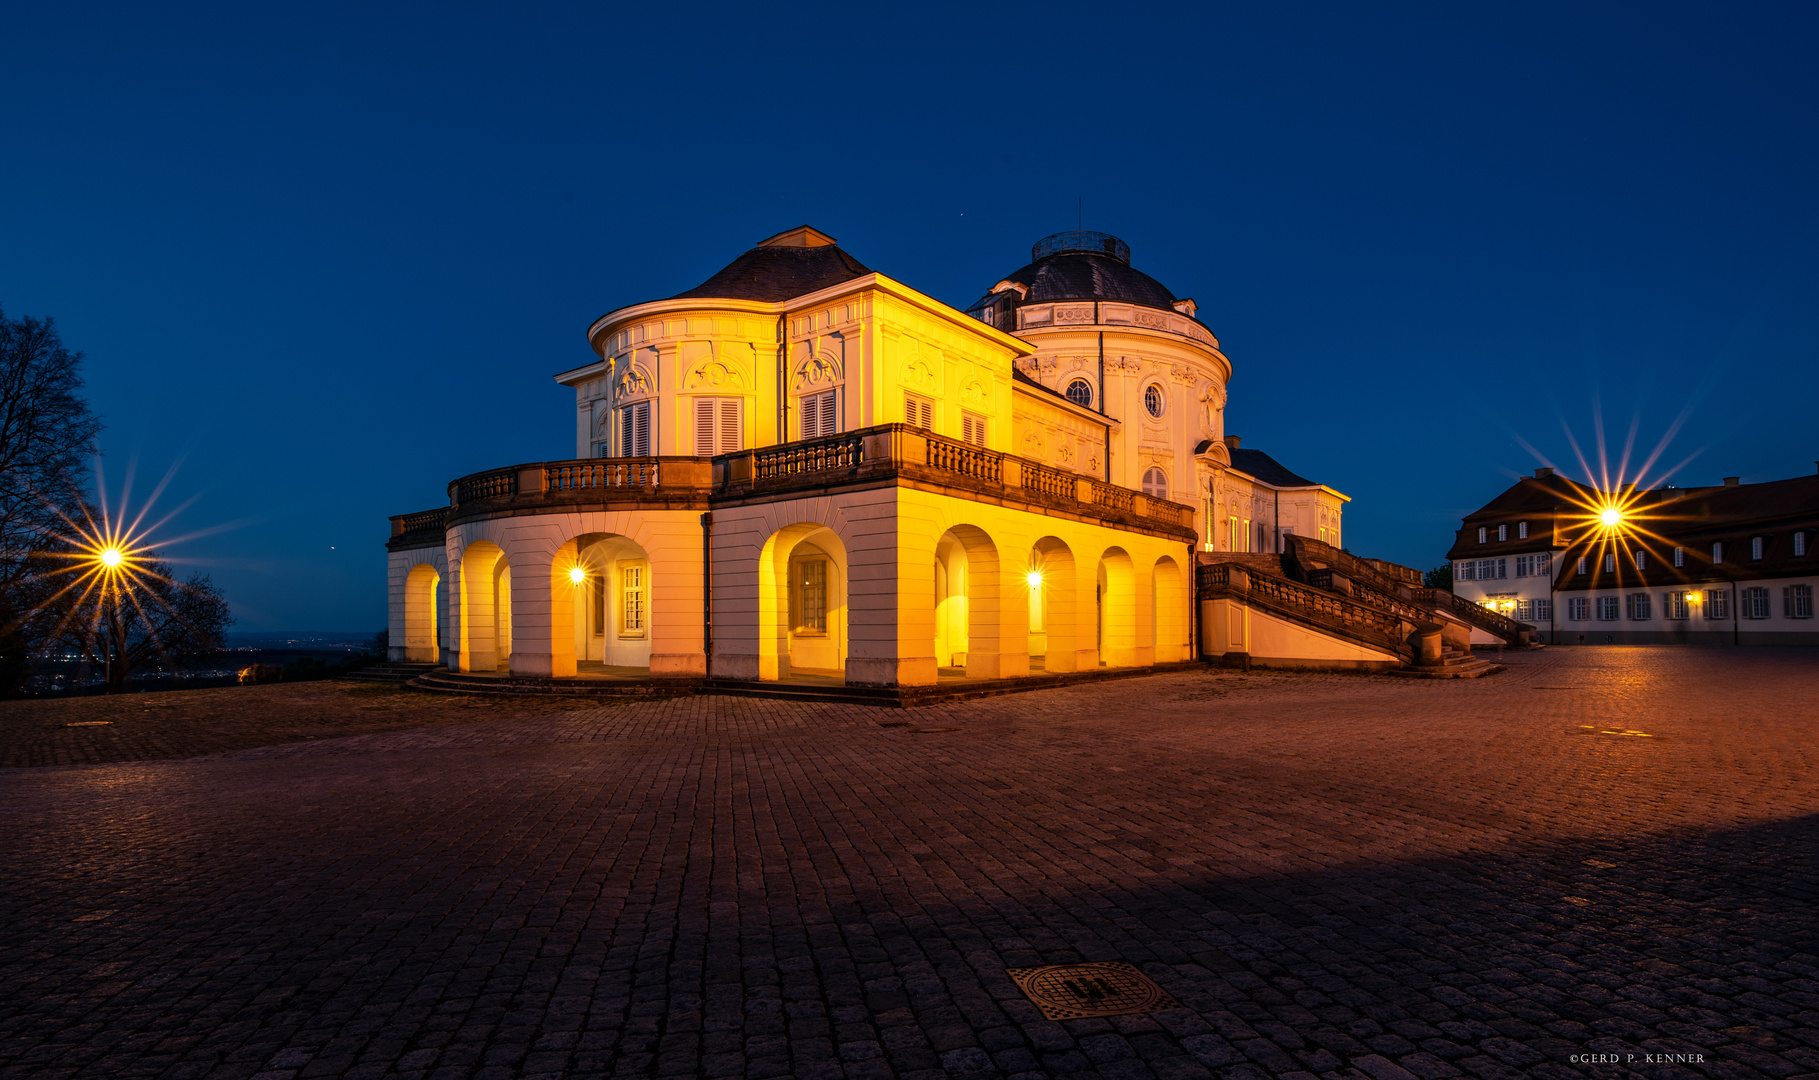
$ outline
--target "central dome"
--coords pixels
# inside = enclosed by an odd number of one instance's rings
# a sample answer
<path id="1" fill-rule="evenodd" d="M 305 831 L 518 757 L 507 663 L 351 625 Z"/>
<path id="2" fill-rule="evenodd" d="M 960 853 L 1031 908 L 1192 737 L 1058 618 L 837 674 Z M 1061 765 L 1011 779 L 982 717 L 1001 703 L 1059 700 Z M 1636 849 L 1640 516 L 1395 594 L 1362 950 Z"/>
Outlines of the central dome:
<path id="1" fill-rule="evenodd" d="M 1181 310 L 1173 293 L 1156 280 L 1130 266 L 1129 246 L 1117 237 L 1103 232 L 1076 230 L 1049 235 L 1032 246 L 1032 263 L 1011 273 L 968 310 L 977 315 L 1009 295 L 1013 307 L 1057 301 L 1099 300 L 1123 302 L 1163 310 Z"/>

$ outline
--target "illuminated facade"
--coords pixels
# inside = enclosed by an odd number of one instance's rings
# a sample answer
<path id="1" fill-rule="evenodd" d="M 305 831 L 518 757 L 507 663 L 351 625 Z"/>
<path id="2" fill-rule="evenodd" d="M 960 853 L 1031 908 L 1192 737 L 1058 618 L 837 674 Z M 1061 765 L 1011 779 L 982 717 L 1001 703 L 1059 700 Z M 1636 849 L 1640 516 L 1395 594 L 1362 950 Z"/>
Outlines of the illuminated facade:
<path id="1" fill-rule="evenodd" d="M 824 234 L 806 226 L 766 239 L 691 291 L 610 311 L 587 330 L 596 361 L 555 377 L 574 392 L 574 459 L 492 469 L 450 483 L 448 506 L 394 518 L 390 555 L 392 659 L 444 665 L 465 677 L 825 680 L 870 687 L 923 687 L 943 678 L 1003 678 L 1182 661 L 1195 657 L 1195 566 L 1217 552 L 1253 558 L 1296 534 L 1339 543 L 1345 495 L 1293 473 L 1223 432 L 1230 363 L 1194 307 L 1130 266 L 1123 242 L 1100 233 L 1063 233 L 1038 243 L 1032 260 L 963 312 L 861 264 Z M 1259 613 L 1254 635 L 1285 656 L 1336 666 L 1397 664 L 1380 645 L 1328 640 L 1316 626 L 1271 623 Z"/>

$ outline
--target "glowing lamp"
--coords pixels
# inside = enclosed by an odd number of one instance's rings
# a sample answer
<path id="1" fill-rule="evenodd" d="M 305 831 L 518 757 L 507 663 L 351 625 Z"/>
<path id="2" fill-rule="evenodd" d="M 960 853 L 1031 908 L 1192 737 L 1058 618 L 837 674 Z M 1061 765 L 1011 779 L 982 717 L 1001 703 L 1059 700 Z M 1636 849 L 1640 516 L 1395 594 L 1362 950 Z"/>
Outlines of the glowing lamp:
<path id="1" fill-rule="evenodd" d="M 1031 589 L 1036 589 L 1040 588 L 1043 582 L 1043 576 L 1041 571 L 1037 570 L 1031 570 L 1026 576 L 1026 582 Z"/>
<path id="2" fill-rule="evenodd" d="M 1622 521 L 1622 512 L 1617 508 L 1611 507 L 1603 510 L 1600 516 L 1601 523 L 1607 528 L 1615 528 Z"/>
<path id="3" fill-rule="evenodd" d="M 584 567 L 576 566 L 569 571 L 569 577 L 572 583 L 577 585 L 582 584 L 586 577 L 586 573 Z"/>
<path id="4" fill-rule="evenodd" d="M 110 569 L 118 567 L 123 560 L 123 554 L 116 548 L 111 547 L 102 551 L 99 556 L 101 563 Z"/>

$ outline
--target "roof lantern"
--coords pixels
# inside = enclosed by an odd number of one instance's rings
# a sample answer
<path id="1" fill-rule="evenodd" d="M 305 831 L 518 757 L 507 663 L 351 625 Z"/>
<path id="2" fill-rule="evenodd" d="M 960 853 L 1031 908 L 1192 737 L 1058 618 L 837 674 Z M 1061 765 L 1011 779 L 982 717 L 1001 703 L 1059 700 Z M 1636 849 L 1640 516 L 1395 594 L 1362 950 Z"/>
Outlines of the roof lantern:
<path id="1" fill-rule="evenodd" d="M 1102 255 L 1114 258 L 1126 265 L 1130 264 L 1130 252 L 1127 244 L 1109 233 L 1087 230 L 1071 230 L 1046 236 L 1033 245 L 1031 253 L 1033 262 L 1049 256 L 1072 253 Z"/>

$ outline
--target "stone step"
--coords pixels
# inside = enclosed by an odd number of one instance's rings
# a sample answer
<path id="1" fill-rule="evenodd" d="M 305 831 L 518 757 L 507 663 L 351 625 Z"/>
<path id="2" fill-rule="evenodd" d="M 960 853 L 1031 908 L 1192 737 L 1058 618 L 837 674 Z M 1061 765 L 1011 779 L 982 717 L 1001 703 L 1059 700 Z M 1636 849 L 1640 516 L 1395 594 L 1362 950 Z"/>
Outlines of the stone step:
<path id="1" fill-rule="evenodd" d="M 397 683 L 403 683 L 435 670 L 437 665 L 425 663 L 385 663 L 371 666 L 362 670 L 350 673 L 344 677 L 358 681 Z"/>
<path id="2" fill-rule="evenodd" d="M 1506 670 L 1503 665 L 1484 660 L 1474 660 L 1467 663 L 1444 664 L 1432 666 L 1413 666 L 1388 673 L 1392 675 L 1408 678 L 1476 678 Z"/>

